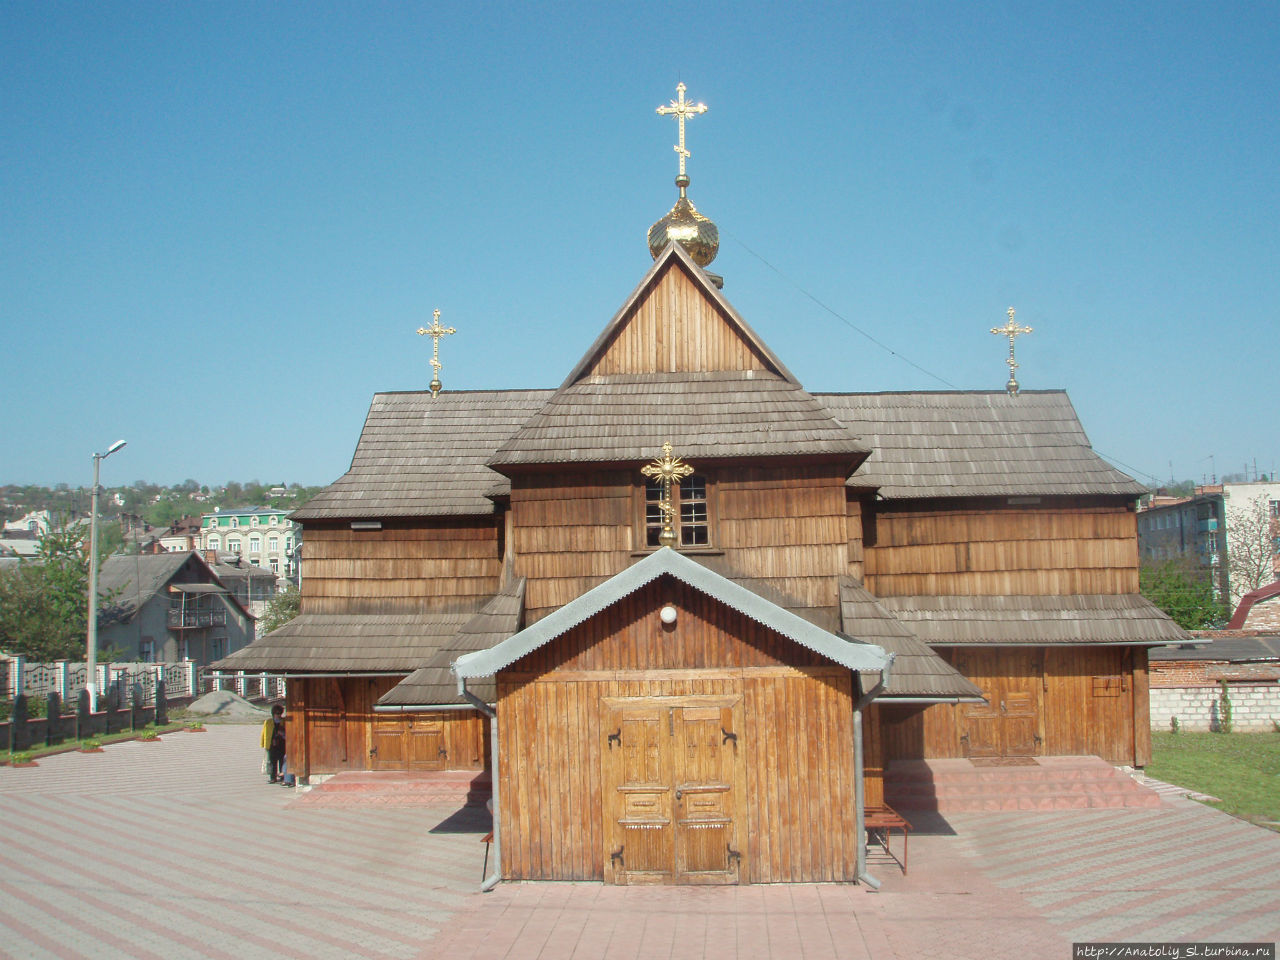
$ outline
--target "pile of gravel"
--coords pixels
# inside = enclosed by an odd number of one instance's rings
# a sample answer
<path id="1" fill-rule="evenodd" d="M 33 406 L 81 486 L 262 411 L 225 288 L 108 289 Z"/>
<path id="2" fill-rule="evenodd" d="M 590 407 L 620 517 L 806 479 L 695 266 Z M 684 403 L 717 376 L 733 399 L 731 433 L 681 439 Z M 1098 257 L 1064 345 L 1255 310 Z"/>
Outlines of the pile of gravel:
<path id="1" fill-rule="evenodd" d="M 195 715 L 211 721 L 238 722 L 262 722 L 270 716 L 269 711 L 256 706 L 234 692 L 228 691 L 211 691 L 192 702 L 186 709 L 187 715 Z"/>

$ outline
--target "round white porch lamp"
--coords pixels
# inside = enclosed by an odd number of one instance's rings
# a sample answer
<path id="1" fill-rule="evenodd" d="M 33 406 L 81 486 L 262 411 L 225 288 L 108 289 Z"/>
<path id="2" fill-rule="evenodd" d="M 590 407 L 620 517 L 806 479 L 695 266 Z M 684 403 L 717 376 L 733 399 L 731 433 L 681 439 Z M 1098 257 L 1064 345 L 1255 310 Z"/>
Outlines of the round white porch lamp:
<path id="1" fill-rule="evenodd" d="M 91 489 L 90 542 L 86 654 L 86 681 L 85 688 L 88 693 L 90 712 L 96 712 L 97 698 L 96 672 L 97 634 L 98 555 L 97 544 L 97 530 L 100 465 L 102 460 L 124 447 L 127 441 L 119 440 L 113 444 L 103 453 L 93 453 L 93 485 Z"/>

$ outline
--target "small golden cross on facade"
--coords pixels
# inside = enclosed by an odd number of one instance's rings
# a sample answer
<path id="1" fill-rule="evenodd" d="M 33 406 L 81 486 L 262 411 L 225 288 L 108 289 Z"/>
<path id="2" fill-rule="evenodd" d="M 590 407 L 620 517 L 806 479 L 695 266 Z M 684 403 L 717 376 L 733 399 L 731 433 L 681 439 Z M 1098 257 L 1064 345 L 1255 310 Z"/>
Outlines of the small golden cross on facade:
<path id="1" fill-rule="evenodd" d="M 641 469 L 641 473 L 647 477 L 658 480 L 662 489 L 662 498 L 658 503 L 663 515 L 663 525 L 659 538 L 660 546 L 673 547 L 676 541 L 674 529 L 674 510 L 671 492 L 671 484 L 694 473 L 694 468 L 678 457 L 673 456 L 673 447 L 669 440 L 662 445 L 662 456 L 655 459 Z"/>
<path id="2" fill-rule="evenodd" d="M 678 123 L 678 143 L 674 148 L 679 157 L 679 178 L 687 181 L 685 162 L 690 155 L 685 146 L 685 122 L 692 117 L 706 112 L 708 108 L 705 104 L 685 100 L 686 87 L 681 81 L 677 87 L 678 100 L 671 100 L 669 106 L 659 106 L 656 112 L 661 115 L 675 115 Z M 687 183 L 680 185 L 683 192 Z"/>
<path id="3" fill-rule="evenodd" d="M 1015 372 L 1019 365 L 1015 359 L 1015 338 L 1020 335 L 1033 333 L 1033 328 L 1018 325 L 1015 321 L 1015 311 L 1013 307 L 1009 307 L 1007 311 L 1008 320 L 1005 326 L 991 328 L 990 332 L 995 335 L 1007 336 L 1009 343 L 1009 354 L 1006 362 L 1009 367 L 1009 379 L 1006 385 L 1007 392 L 1012 396 L 1018 394 L 1020 385 L 1015 377 Z"/>
<path id="4" fill-rule="evenodd" d="M 440 309 L 435 309 L 433 313 L 433 322 L 431 327 L 421 327 L 416 331 L 420 335 L 432 336 L 433 342 L 433 353 L 430 363 L 433 368 L 433 378 L 429 385 L 433 397 L 437 397 L 443 386 L 438 376 L 442 365 L 438 358 L 439 342 L 441 337 L 457 333 L 454 327 L 442 327 L 440 323 Z"/>

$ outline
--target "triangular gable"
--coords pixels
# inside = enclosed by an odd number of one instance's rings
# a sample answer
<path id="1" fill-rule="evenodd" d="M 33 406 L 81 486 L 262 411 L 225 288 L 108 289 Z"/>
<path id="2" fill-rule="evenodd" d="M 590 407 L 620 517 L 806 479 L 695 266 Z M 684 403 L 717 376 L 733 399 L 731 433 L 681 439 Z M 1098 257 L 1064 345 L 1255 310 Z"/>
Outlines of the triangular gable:
<path id="1" fill-rule="evenodd" d="M 748 370 L 766 371 L 793 383 L 799 383 L 762 339 L 754 332 L 681 245 L 671 242 L 563 383 L 565 387 L 587 377 L 627 374 Z"/>
<path id="2" fill-rule="evenodd" d="M 463 655 L 452 664 L 453 674 L 460 679 L 490 677 L 666 573 L 789 639 L 844 667 L 859 671 L 886 672 L 892 659 L 882 648 L 839 637 L 770 602 L 670 548 L 664 547 L 492 648 Z"/>

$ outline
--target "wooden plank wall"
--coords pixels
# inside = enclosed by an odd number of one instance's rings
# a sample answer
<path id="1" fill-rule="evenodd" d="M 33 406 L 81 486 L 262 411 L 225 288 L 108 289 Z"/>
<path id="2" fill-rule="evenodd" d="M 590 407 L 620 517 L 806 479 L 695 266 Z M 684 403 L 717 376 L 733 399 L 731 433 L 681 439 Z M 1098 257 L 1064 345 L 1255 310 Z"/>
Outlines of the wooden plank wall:
<path id="1" fill-rule="evenodd" d="M 381 531 L 351 531 L 347 525 L 306 525 L 302 609 L 308 613 L 408 613 L 413 612 L 475 610 L 498 591 L 501 569 L 498 529 L 494 518 L 451 518 L 447 521 L 387 522 Z"/>
<path id="2" fill-rule="evenodd" d="M 729 565 L 744 576 L 770 579 L 775 587 L 808 606 L 837 609 L 839 577 L 847 572 L 848 540 L 843 471 L 837 464 L 771 468 L 700 468 L 709 481 L 712 548 L 722 552 Z M 639 495 L 643 478 L 637 469 L 520 476 L 512 480 L 512 543 L 518 572 L 527 577 L 526 616 L 529 624 L 637 561 L 644 543 Z"/>
<path id="3" fill-rule="evenodd" d="M 1138 556 L 1135 515 L 1123 506 L 964 509 L 901 509 L 878 504 L 875 519 L 876 541 L 865 548 L 865 586 L 878 596 L 938 595 L 1121 594 L 1138 592 Z"/>
<path id="4" fill-rule="evenodd" d="M 511 505 L 512 528 L 511 541 L 518 573 L 526 576 L 526 622 L 530 624 L 635 562 L 631 554 L 637 541 L 633 492 L 640 473 L 615 470 L 518 476 L 512 480 Z"/>
<path id="5" fill-rule="evenodd" d="M 602 698 L 742 694 L 744 703 L 743 742 L 747 785 L 743 808 L 749 837 L 744 874 L 753 882 L 847 880 L 853 877 L 857 848 L 853 841 L 852 680 L 849 671 L 823 663 L 818 656 L 674 580 L 664 577 L 516 663 L 498 675 L 500 780 L 504 875 L 515 878 L 599 880 L 603 877 L 600 734 Z M 663 629 L 656 612 L 666 601 L 676 604 L 680 614 L 674 628 Z"/>
<path id="6" fill-rule="evenodd" d="M 346 678 L 293 678 L 289 680 L 286 710 L 288 742 L 287 749 L 290 769 L 301 776 L 371 769 L 369 751 L 373 744 L 372 725 L 375 718 L 383 722 L 401 715 L 374 714 L 372 705 L 403 677 L 350 677 Z M 448 769 L 483 770 L 487 756 L 487 736 L 484 718 L 476 710 L 412 714 L 417 719 L 434 719 L 444 723 L 444 747 L 448 751 Z"/>
<path id="7" fill-rule="evenodd" d="M 1087 647 L 1041 648 L 1045 666 L 1040 691 L 1040 713 L 1044 756 L 1096 755 L 1116 764 L 1144 765 L 1149 762 L 1150 740 L 1142 735 L 1140 721 L 1145 701 L 1145 669 L 1137 680 L 1133 653 L 1129 647 Z M 964 757 L 962 706 L 939 704 L 920 709 L 886 708 L 882 714 L 886 761 Z M 954 649 L 941 648 L 937 651 L 953 664 L 958 658 Z M 1007 655 L 1022 658 L 1027 648 L 1013 648 Z M 1137 653 L 1145 668 L 1145 651 Z M 1001 648 L 985 648 L 1000 656 Z"/>
<path id="8" fill-rule="evenodd" d="M 584 376 L 636 373 L 769 369 L 763 356 L 731 326 L 719 309 L 702 293 L 680 266 L 673 264 L 640 298 L 629 317 L 593 364 L 585 371 Z"/>
<path id="9" fill-rule="evenodd" d="M 865 576 L 865 565 L 863 523 L 863 506 L 861 500 L 849 496 L 846 503 L 847 574 L 862 583 Z"/>

